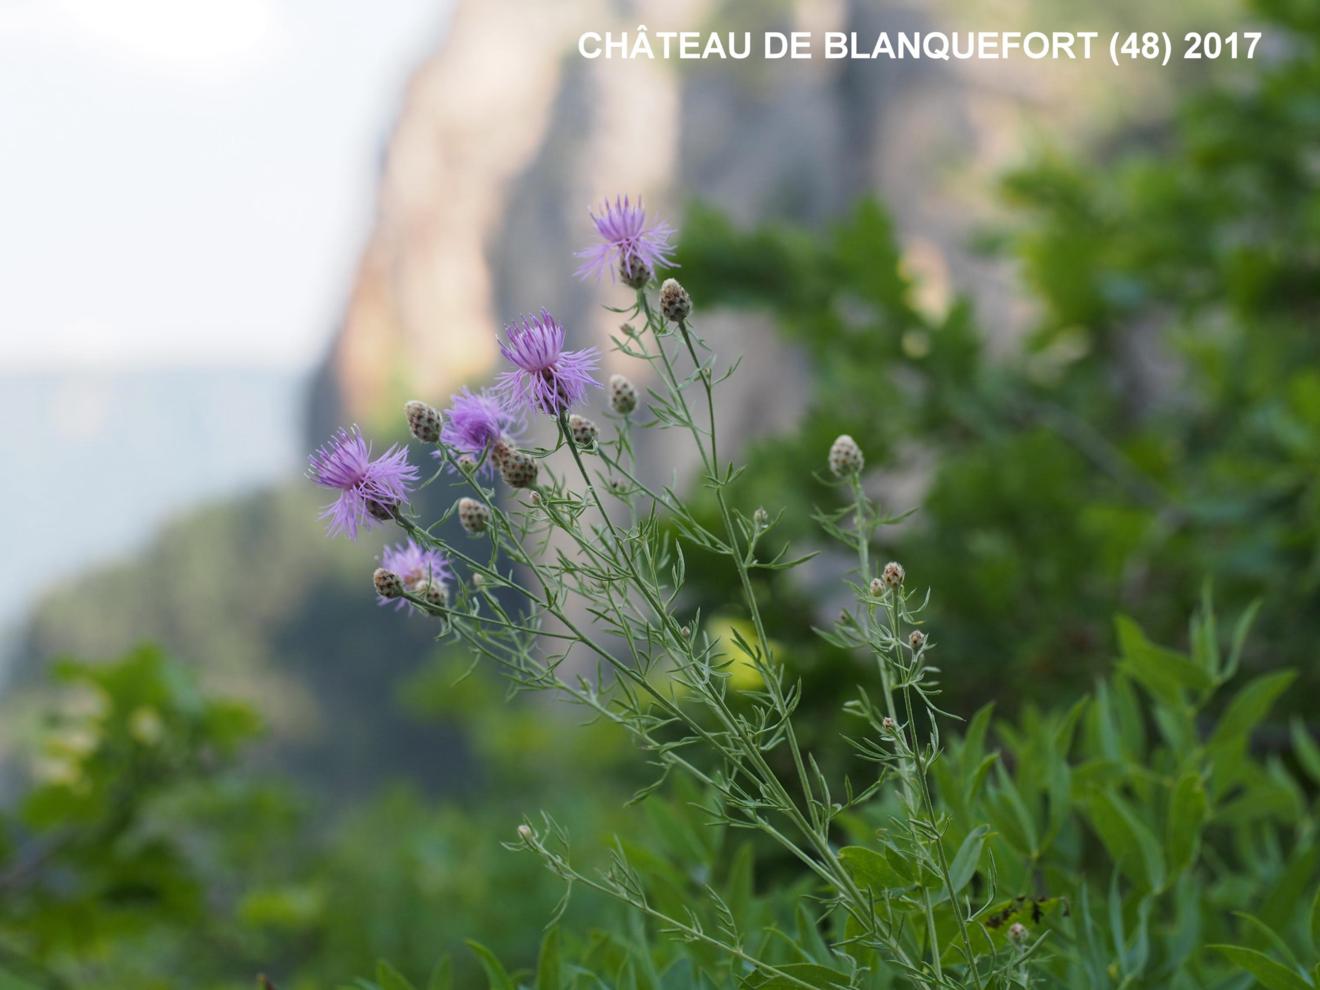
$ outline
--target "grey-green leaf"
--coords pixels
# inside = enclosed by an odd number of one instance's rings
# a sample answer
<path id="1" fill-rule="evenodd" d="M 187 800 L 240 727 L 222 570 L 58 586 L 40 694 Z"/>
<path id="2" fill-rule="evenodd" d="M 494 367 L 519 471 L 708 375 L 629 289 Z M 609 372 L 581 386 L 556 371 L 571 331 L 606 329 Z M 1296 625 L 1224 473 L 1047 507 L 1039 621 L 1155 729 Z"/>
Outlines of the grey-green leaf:
<path id="1" fill-rule="evenodd" d="M 1226 945 L 1212 945 L 1208 947 L 1223 953 L 1234 964 L 1254 976 L 1258 982 L 1269 990 L 1312 990 L 1311 985 L 1294 971 L 1256 950 L 1238 946 Z"/>
<path id="2" fill-rule="evenodd" d="M 1167 824 L 1166 841 L 1170 871 L 1179 872 L 1191 864 L 1198 850 L 1201 831 L 1209 813 L 1208 802 L 1202 778 L 1198 773 L 1188 772 L 1177 781 L 1171 794 Z"/>

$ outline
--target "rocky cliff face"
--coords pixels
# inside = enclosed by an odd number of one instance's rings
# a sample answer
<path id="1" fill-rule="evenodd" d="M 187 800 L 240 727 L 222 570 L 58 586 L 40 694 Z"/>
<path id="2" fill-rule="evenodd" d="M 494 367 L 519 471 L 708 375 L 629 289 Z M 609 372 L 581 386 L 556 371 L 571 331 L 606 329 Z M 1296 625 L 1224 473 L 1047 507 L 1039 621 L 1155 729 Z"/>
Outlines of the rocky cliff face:
<path id="1" fill-rule="evenodd" d="M 611 287 L 581 285 L 572 278 L 572 249 L 591 239 L 586 207 L 607 193 L 642 193 L 654 210 L 677 221 L 686 200 L 708 199 L 743 222 L 772 219 L 819 225 L 865 191 L 879 194 L 890 205 L 929 306 L 944 306 L 952 285 L 975 294 L 989 326 L 1019 323 L 1003 273 L 971 257 L 963 245 L 984 204 L 965 195 L 969 168 L 981 176 L 1006 164 L 1023 111 L 1037 112 L 1022 73 L 1049 74 L 1057 69 L 921 62 L 670 62 L 585 60 L 575 50 L 581 31 L 683 28 L 855 30 L 862 35 L 930 26 L 914 6 L 868 2 L 719 3 L 714 0 L 546 3 L 529 0 L 461 0 L 442 49 L 416 72 L 384 157 L 377 216 L 340 329 L 316 384 L 312 425 L 318 437 L 343 420 L 371 420 L 412 394 L 440 402 L 455 386 L 486 377 L 495 359 L 494 335 L 502 321 L 545 304 L 569 326 L 576 346 L 592 342 L 606 350 L 612 323 L 598 307 Z M 724 396 L 732 436 L 783 426 L 803 389 L 768 328 L 702 313 L 702 331 L 729 352 L 746 351 L 751 362 Z M 769 409 L 755 397 L 773 391 L 779 400 Z"/>

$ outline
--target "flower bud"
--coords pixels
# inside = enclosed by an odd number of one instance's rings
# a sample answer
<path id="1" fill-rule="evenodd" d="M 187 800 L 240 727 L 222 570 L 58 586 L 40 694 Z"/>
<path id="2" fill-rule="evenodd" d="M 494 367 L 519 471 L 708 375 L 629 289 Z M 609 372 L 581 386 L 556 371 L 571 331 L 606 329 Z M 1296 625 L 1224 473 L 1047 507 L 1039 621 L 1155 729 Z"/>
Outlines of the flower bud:
<path id="1" fill-rule="evenodd" d="M 398 599 L 404 594 L 403 582 L 399 575 L 384 568 L 377 568 L 373 574 L 373 581 L 377 594 L 386 599 Z"/>
<path id="2" fill-rule="evenodd" d="M 909 636 L 909 640 L 911 647 L 914 651 L 920 650 L 925 643 L 926 639 L 925 634 L 920 630 L 913 630 Z"/>
<path id="3" fill-rule="evenodd" d="M 529 842 L 532 838 L 533 834 L 531 828 L 525 823 L 524 823 L 517 826 L 517 834 L 522 841 Z"/>
<path id="4" fill-rule="evenodd" d="M 902 565 L 892 560 L 883 567 L 882 575 L 885 585 L 891 588 L 897 588 L 902 585 L 905 579 L 905 571 Z"/>
<path id="5" fill-rule="evenodd" d="M 621 374 L 616 374 L 611 376 L 609 383 L 611 409 L 623 416 L 629 414 L 636 409 L 638 401 L 637 391 L 631 381 Z"/>
<path id="6" fill-rule="evenodd" d="M 887 734 L 892 734 L 896 727 L 896 722 L 891 716 L 884 716 L 881 721 L 881 730 Z"/>
<path id="7" fill-rule="evenodd" d="M 392 521 L 394 518 L 393 511 L 394 507 L 398 503 L 388 503 L 382 500 L 368 499 L 366 503 L 367 512 L 376 520 L 384 522 Z"/>
<path id="8" fill-rule="evenodd" d="M 691 311 L 691 299 L 688 293 L 676 279 L 668 278 L 662 284 L 659 297 L 660 307 L 664 315 L 670 322 L 679 323 L 687 319 Z"/>
<path id="9" fill-rule="evenodd" d="M 449 593 L 447 585 L 443 581 L 429 580 L 419 589 L 419 596 L 430 605 L 440 608 L 447 607 L 449 600 Z"/>
<path id="10" fill-rule="evenodd" d="M 633 289 L 639 289 L 644 288 L 651 276 L 651 270 L 643 259 L 633 252 L 629 251 L 621 256 L 619 266 L 619 275 L 622 282 Z"/>
<path id="11" fill-rule="evenodd" d="M 538 471 L 538 465 L 535 459 L 523 452 L 506 445 L 504 455 L 496 460 L 502 477 L 509 486 L 515 488 L 531 488 L 536 482 Z"/>
<path id="12" fill-rule="evenodd" d="M 535 506 L 540 506 L 542 503 L 541 497 L 539 492 L 533 490 L 530 494 L 530 503 Z"/>
<path id="13" fill-rule="evenodd" d="M 471 582 L 474 589 L 480 589 L 485 586 L 486 582 L 484 575 L 478 572 L 473 574 L 471 578 Z"/>
<path id="14" fill-rule="evenodd" d="M 869 592 L 871 597 L 875 598 L 879 598 L 884 594 L 885 586 L 881 578 L 877 577 L 871 580 L 869 586 Z"/>
<path id="15" fill-rule="evenodd" d="M 477 463 L 476 459 L 471 455 L 466 453 L 459 456 L 456 460 L 456 465 L 462 473 L 469 474 L 476 469 Z"/>
<path id="16" fill-rule="evenodd" d="M 458 508 L 458 515 L 462 526 L 470 534 L 479 534 L 485 532 L 491 519 L 491 512 L 488 506 L 482 502 L 469 497 L 459 499 Z"/>
<path id="17" fill-rule="evenodd" d="M 769 516 L 767 511 L 762 507 L 758 507 L 753 514 L 753 523 L 756 529 L 761 530 L 765 529 L 769 522 Z"/>
<path id="18" fill-rule="evenodd" d="M 1025 941 L 1028 935 L 1028 931 L 1025 925 L 1019 922 L 1015 922 L 1010 927 L 1008 931 L 1008 937 L 1014 944 L 1020 944 Z"/>
<path id="19" fill-rule="evenodd" d="M 441 425 L 441 416 L 438 410 L 431 406 L 418 400 L 410 400 L 405 405 L 405 412 L 412 436 L 423 443 L 437 443 L 440 437 Z"/>
<path id="20" fill-rule="evenodd" d="M 569 427 L 575 443 L 579 448 L 588 448 L 594 445 L 598 434 L 598 428 L 594 422 L 578 414 L 572 414 L 569 418 Z"/>
<path id="21" fill-rule="evenodd" d="M 862 470 L 864 463 L 864 458 L 860 448 L 851 436 L 845 434 L 839 436 L 831 446 L 828 459 L 830 469 L 834 475 L 841 477 L 855 475 Z"/>

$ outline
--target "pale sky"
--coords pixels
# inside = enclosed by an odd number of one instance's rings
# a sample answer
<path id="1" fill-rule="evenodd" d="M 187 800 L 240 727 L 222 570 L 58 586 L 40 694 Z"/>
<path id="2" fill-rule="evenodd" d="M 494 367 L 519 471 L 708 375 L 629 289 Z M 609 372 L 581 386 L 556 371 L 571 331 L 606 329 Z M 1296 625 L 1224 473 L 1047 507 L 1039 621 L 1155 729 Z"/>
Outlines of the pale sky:
<path id="1" fill-rule="evenodd" d="M 372 213 L 377 164 L 410 71 L 440 40 L 450 2 L 440 0 L 0 0 L 0 372 L 82 365 L 129 367 L 230 364 L 306 368 L 319 357 L 337 318 Z"/>

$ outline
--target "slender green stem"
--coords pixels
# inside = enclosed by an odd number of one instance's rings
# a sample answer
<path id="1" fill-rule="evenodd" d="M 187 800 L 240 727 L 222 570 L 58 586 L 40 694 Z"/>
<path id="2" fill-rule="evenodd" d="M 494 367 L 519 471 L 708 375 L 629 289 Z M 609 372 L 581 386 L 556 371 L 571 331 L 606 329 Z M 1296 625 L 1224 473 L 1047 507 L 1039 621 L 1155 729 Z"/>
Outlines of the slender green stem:
<path id="1" fill-rule="evenodd" d="M 936 821 L 936 813 L 928 778 L 928 767 L 921 756 L 909 686 L 905 684 L 903 691 L 909 747 L 913 756 L 914 770 L 913 775 L 922 805 L 921 811 L 926 815 L 932 835 L 930 842 L 934 849 L 934 858 L 938 874 L 945 889 L 950 907 L 956 917 L 962 944 L 962 950 L 977 990 L 983 986 L 970 938 L 966 920 L 959 906 L 950 871 L 950 865 Z M 896 650 L 901 649 L 899 606 L 900 588 L 893 588 L 889 593 L 889 605 L 890 631 Z M 933 940 L 931 951 L 937 975 L 940 971 L 939 944 Z M 928 914 L 932 940 L 935 936 L 933 914 Z"/>
<path id="2" fill-rule="evenodd" d="M 821 818 L 816 815 L 817 802 L 796 735 L 787 719 L 789 714 L 774 661 L 773 653 L 756 594 L 751 582 L 746 558 L 739 548 L 738 535 L 724 492 L 725 485 L 718 458 L 717 423 L 714 407 L 712 378 L 709 369 L 701 364 L 685 320 L 678 322 L 679 331 L 703 388 L 707 406 L 710 453 L 706 463 L 709 480 L 713 488 L 745 603 L 750 615 L 767 672 L 766 685 L 779 712 L 785 720 L 785 736 L 799 781 L 806 800 L 807 813 L 814 829 L 819 830 L 827 826 L 828 808 Z M 657 336 L 657 346 L 665 361 L 675 393 L 682 400 L 681 391 L 663 346 Z M 684 401 L 684 410 L 693 426 L 692 431 L 699 450 L 703 447 L 694 421 Z M 823 837 L 820 844 L 828 850 L 828 837 Z"/>
<path id="3" fill-rule="evenodd" d="M 785 804 L 784 810 L 825 859 L 830 862 L 836 873 L 833 883 L 842 890 L 851 886 L 851 880 L 830 847 L 827 838 L 820 835 L 810 800 L 807 808 L 812 820 L 805 819 L 765 759 L 759 744 L 748 736 L 742 724 L 733 714 L 719 696 L 711 692 L 706 698 L 727 731 L 742 744 L 743 755 L 755 765 L 762 780 Z M 558 418 L 561 434 L 598 509 L 604 517 L 621 555 L 632 570 L 635 582 L 662 622 L 677 626 L 677 620 L 656 598 L 653 590 L 636 570 L 635 564 L 609 520 L 569 428 L 565 412 L 561 412 Z M 801 758 L 797 756 L 799 772 L 805 784 L 807 777 Z M 740 569 L 746 590 L 750 593 L 750 586 L 746 582 L 745 570 Z M 851 889 L 861 898 L 855 886 Z M 791 726 L 787 734 L 792 737 Z"/>
<path id="4" fill-rule="evenodd" d="M 685 321 L 679 321 L 679 331 L 703 386 L 708 412 L 710 451 L 707 456 L 699 429 L 684 396 L 673 365 L 661 339 L 663 327 L 653 315 L 643 289 L 638 291 L 638 307 L 645 315 L 648 326 L 656 336 L 657 349 L 667 376 L 667 384 L 681 406 L 715 493 L 730 550 L 739 578 L 744 600 L 751 616 L 767 673 L 765 680 L 773 702 L 781 716 L 794 765 L 806 802 L 807 814 L 799 826 L 811 839 L 818 851 L 840 878 L 839 889 L 846 894 L 857 911 L 869 911 L 869 903 L 840 862 L 828 839 L 828 808 L 821 820 L 816 813 L 817 803 L 796 735 L 788 718 L 789 713 L 773 663 L 773 654 L 759 606 L 738 541 L 738 536 L 723 490 L 725 483 L 719 467 L 716 417 L 714 411 L 713 384 L 710 372 L 701 365 Z M 761 765 L 785 800 L 796 812 L 797 805 L 764 759 L 758 746 L 749 754 Z"/>

